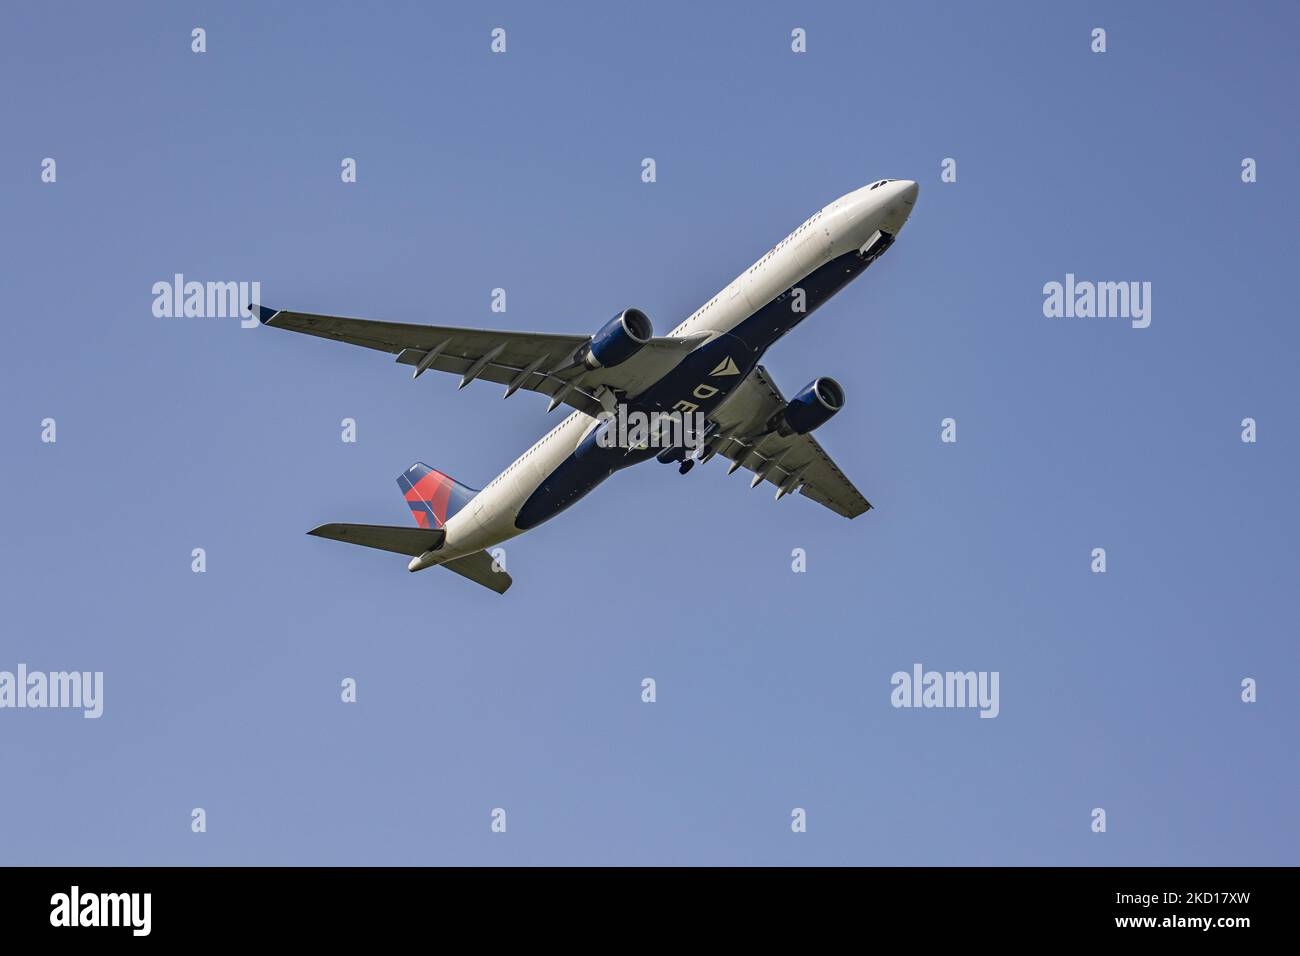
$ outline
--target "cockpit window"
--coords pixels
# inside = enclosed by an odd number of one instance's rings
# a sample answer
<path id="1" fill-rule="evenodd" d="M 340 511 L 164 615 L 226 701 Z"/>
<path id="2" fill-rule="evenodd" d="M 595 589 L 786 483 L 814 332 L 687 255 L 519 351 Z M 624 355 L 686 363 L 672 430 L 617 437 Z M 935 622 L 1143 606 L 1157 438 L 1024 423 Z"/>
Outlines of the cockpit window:
<path id="1" fill-rule="evenodd" d="M 890 180 L 886 179 L 872 184 L 869 188 L 869 191 L 891 182 Z"/>

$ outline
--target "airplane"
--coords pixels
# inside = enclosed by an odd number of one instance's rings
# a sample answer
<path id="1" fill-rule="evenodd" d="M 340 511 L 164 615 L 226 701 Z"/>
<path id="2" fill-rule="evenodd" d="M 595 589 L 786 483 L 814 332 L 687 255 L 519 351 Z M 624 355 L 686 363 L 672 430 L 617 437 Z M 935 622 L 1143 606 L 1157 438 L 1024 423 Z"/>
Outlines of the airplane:
<path id="1" fill-rule="evenodd" d="M 844 389 L 830 377 L 818 377 L 787 402 L 760 361 L 767 349 L 889 250 L 912 211 L 920 188 L 914 181 L 885 179 L 860 187 L 816 212 L 664 337 L 655 337 L 650 319 L 640 309 L 626 308 L 592 335 L 564 335 L 405 324 L 251 307 L 262 324 L 393 353 L 400 364 L 414 366 L 413 379 L 431 369 L 461 375 L 460 389 L 479 379 L 505 386 L 504 399 L 523 389 L 549 396 L 548 413 L 563 404 L 575 409 L 480 491 L 418 461 L 396 479 L 415 520 L 415 527 L 330 523 L 308 534 L 410 556 L 408 571 L 441 566 L 501 594 L 513 580 L 487 551 L 555 516 L 621 469 L 652 459 L 677 464 L 682 475 L 718 454 L 730 460 L 729 474 L 742 467 L 752 472 L 751 488 L 770 481 L 777 500 L 797 492 L 851 520 L 872 507 L 811 435 L 844 406 Z M 616 411 L 667 420 L 670 414 L 690 414 L 705 425 L 693 442 L 687 430 L 639 432 L 636 439 L 610 440 Z"/>

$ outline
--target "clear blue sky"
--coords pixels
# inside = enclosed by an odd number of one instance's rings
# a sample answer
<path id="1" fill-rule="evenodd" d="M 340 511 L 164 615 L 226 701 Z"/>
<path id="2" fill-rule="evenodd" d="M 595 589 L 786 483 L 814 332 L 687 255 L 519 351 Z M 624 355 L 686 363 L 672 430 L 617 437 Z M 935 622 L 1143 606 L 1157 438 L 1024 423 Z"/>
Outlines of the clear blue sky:
<path id="1" fill-rule="evenodd" d="M 654 4 L 624 11 L 549 5 L 85 3 L 7 6 L 0 35 L 0 203 L 6 322 L 0 427 L 5 449 L 0 668 L 103 670 L 105 715 L 0 710 L 0 863 L 1297 864 L 1297 428 L 1295 6 L 1282 4 Z M 583 333 L 633 305 L 665 332 L 826 201 L 884 176 L 922 184 L 913 220 L 884 259 L 766 357 L 787 392 L 824 373 L 844 384 L 849 404 L 818 436 L 878 509 L 850 523 L 802 498 L 776 503 L 716 461 L 686 477 L 652 463 L 619 475 L 567 513 L 508 546 L 514 588 L 503 599 L 441 570 L 407 574 L 405 559 L 306 537 L 322 521 L 409 523 L 394 477 L 417 458 L 478 487 L 555 422 L 540 399 L 430 374 L 415 382 L 386 355 L 222 320 L 153 318 L 151 284 L 172 278 L 260 281 L 267 305 L 412 322 Z M 889 677 L 912 666 L 1000 671 L 1001 715 L 892 709 Z M 1065 277 L 1152 282 L 1152 324 L 1044 318 L 1041 287 Z M 939 443 L 940 419 L 958 419 L 958 444 Z M 341 158 L 358 159 L 359 183 L 340 183 Z M 488 832 L 492 807 L 508 810 L 506 835 Z M 1259 703 L 1239 701 L 1242 677 L 1259 681 Z M 359 703 L 340 703 L 340 680 L 358 680 Z M 493 287 L 508 289 L 508 313 L 488 311 Z M 1108 573 L 1089 573 L 1092 548 L 1107 548 Z M 507 28 L 508 53 L 488 52 L 494 26 Z M 1108 53 L 1089 52 L 1094 26 L 1108 29 Z M 791 808 L 807 809 L 808 833 L 790 833 Z M 192 27 L 206 27 L 208 53 L 190 53 Z M 792 28 L 807 29 L 808 54 L 790 53 Z M 1242 157 L 1258 160 L 1259 182 L 1240 182 Z M 191 808 L 207 810 L 208 833 L 190 833 Z M 1090 832 L 1091 808 L 1107 809 L 1108 833 Z M 57 159 L 58 183 L 40 183 L 42 158 Z M 1239 441 L 1244 416 L 1258 420 L 1258 443 Z M 342 418 L 357 419 L 359 442 L 339 441 Z M 958 160 L 958 182 L 940 183 L 942 158 Z M 658 703 L 640 702 L 644 676 L 658 680 Z M 44 417 L 57 419 L 58 443 L 40 443 Z M 645 156 L 657 159 L 658 183 L 639 181 Z M 790 572 L 794 547 L 807 549 L 808 573 Z M 207 573 L 190 572 L 194 547 L 207 549 Z"/>

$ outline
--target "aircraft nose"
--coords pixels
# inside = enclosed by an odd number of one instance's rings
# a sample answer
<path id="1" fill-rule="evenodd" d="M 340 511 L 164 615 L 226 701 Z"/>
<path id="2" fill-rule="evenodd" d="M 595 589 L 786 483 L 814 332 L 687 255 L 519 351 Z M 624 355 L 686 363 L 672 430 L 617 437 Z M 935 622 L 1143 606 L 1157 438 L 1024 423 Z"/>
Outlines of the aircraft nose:
<path id="1" fill-rule="evenodd" d="M 890 182 L 888 190 L 882 198 L 881 212 L 883 224 L 881 228 L 894 235 L 911 216 L 920 186 L 913 180 L 895 180 Z"/>

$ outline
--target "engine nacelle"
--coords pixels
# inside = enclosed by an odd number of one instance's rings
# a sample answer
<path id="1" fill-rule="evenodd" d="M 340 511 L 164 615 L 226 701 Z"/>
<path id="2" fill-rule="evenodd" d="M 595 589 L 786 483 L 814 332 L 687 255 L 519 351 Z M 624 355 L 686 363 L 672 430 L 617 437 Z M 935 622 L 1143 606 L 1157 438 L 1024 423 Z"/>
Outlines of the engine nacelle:
<path id="1" fill-rule="evenodd" d="M 579 360 L 590 369 L 614 367 L 628 360 L 653 338 L 653 328 L 650 320 L 643 311 L 633 308 L 629 308 L 613 318 L 598 331 L 581 353 Z"/>
<path id="2" fill-rule="evenodd" d="M 828 377 L 820 377 L 807 385 L 791 399 L 783 409 L 775 414 L 768 423 L 768 429 L 786 437 L 795 434 L 806 434 L 821 426 L 843 407 L 845 398 L 843 389 L 836 381 Z"/>

